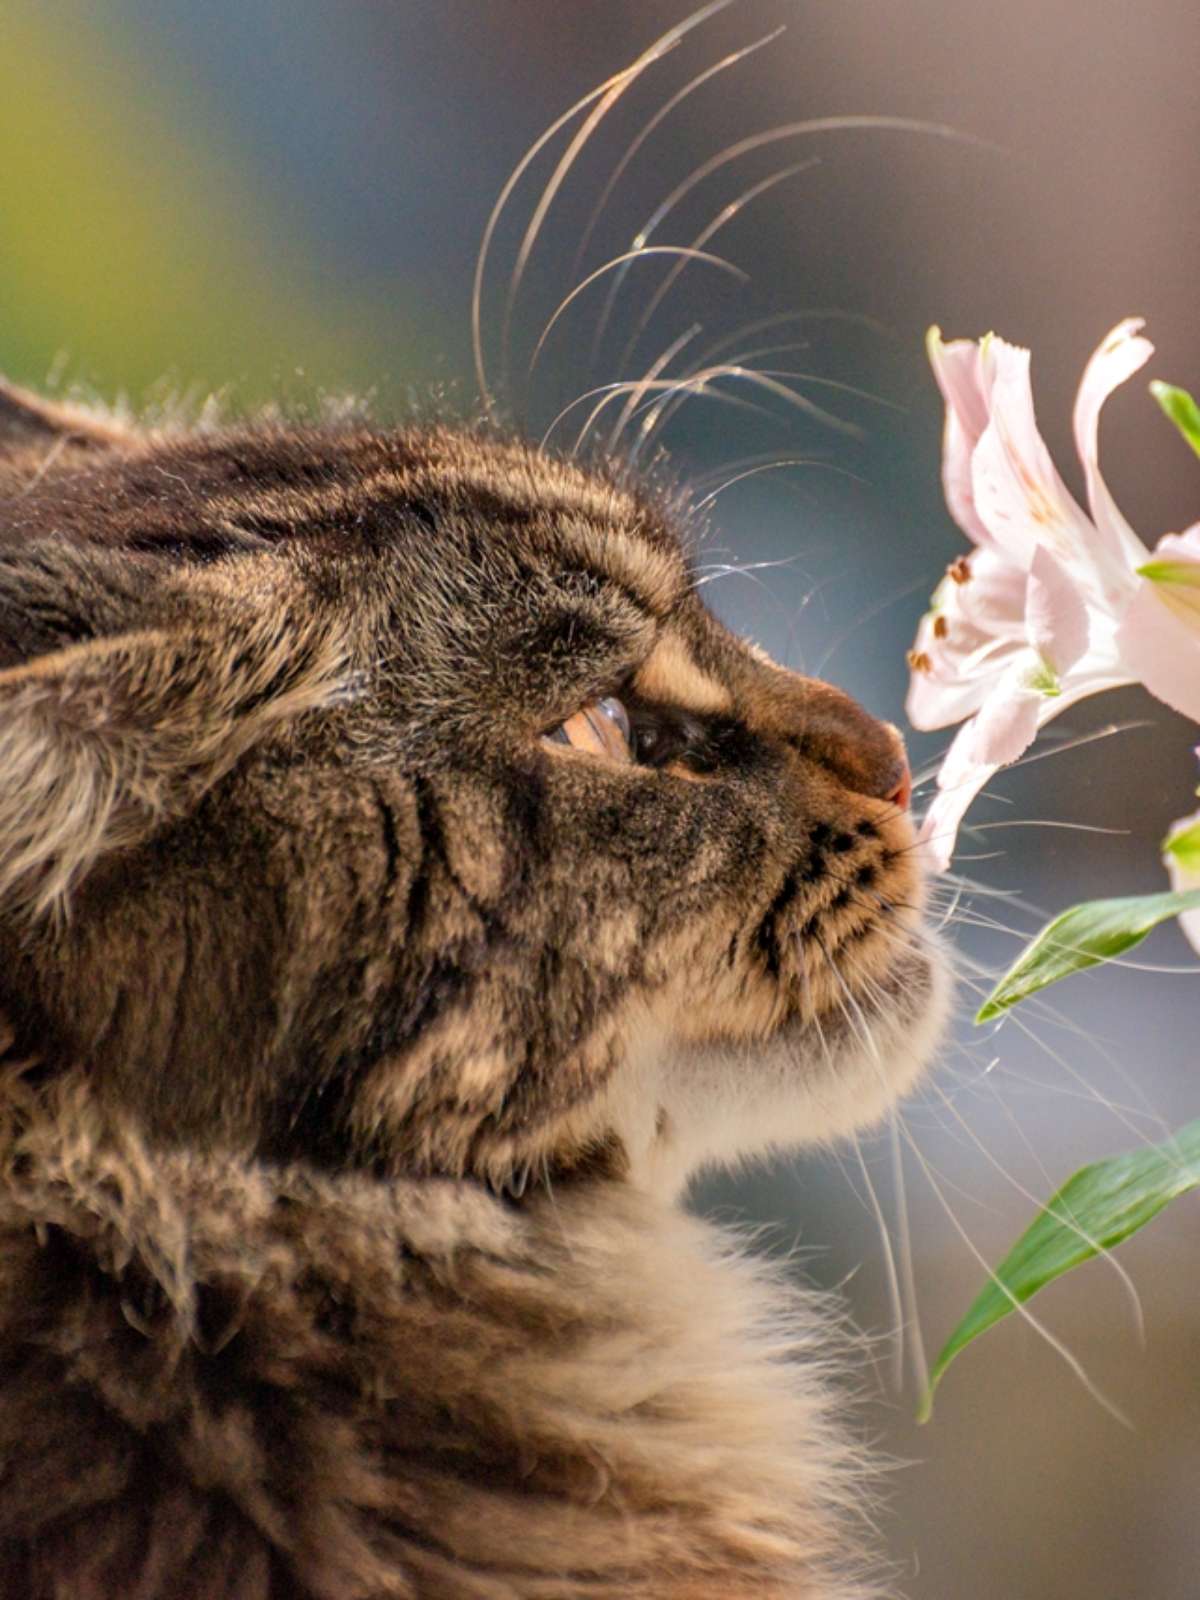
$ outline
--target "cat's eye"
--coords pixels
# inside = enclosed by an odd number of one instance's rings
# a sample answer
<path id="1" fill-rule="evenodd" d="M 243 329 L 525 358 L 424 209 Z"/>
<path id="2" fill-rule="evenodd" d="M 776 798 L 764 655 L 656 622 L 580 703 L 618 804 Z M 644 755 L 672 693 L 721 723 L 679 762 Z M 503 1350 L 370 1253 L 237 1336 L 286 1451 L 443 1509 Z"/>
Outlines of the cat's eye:
<path id="1" fill-rule="evenodd" d="M 608 696 L 586 706 L 544 736 L 550 742 L 566 744 L 575 748 L 625 762 L 633 759 L 631 726 L 627 710 L 619 698 Z"/>

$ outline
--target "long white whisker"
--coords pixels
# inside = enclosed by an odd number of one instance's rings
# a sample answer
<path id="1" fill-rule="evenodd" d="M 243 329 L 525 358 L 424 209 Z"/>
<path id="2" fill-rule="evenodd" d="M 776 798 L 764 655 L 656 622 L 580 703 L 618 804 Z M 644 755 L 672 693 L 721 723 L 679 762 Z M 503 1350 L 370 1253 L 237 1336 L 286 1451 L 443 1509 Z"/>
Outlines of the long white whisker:
<path id="1" fill-rule="evenodd" d="M 535 345 L 526 373 L 532 374 L 547 339 L 555 326 L 574 301 L 596 281 L 625 262 L 659 255 L 684 256 L 719 269 L 743 283 L 748 281 L 748 275 L 741 269 L 723 258 L 704 251 L 694 251 L 682 246 L 660 245 L 627 251 L 596 269 L 574 287 L 563 299 L 543 329 Z"/>
<path id="2" fill-rule="evenodd" d="M 588 425 L 593 426 L 599 410 L 618 397 L 640 389 L 670 393 L 676 392 L 684 379 L 670 379 L 648 380 L 644 378 L 636 380 L 618 380 L 594 387 L 577 396 L 561 409 L 542 435 L 541 446 L 545 447 L 554 432 L 569 414 L 598 395 L 606 397 L 601 405 L 589 414 Z M 710 391 L 709 398 L 744 409 L 762 413 L 764 409 L 733 397 Z M 701 374 L 698 379 L 708 383 L 712 374 Z"/>
<path id="3" fill-rule="evenodd" d="M 698 494 L 705 492 L 713 485 L 723 480 L 729 473 L 739 471 L 744 468 L 786 462 L 790 459 L 770 451 L 759 451 L 724 461 L 704 472 L 689 475 L 689 485 L 693 493 Z M 803 459 L 822 460 L 830 459 L 822 452 Z"/>
<path id="4" fill-rule="evenodd" d="M 1130 1420 L 1099 1388 L 1088 1374 L 1082 1363 L 1010 1289 L 998 1276 L 955 1215 L 919 1146 L 908 1130 L 900 1130 L 918 1162 L 931 1189 L 958 1235 L 979 1265 L 1011 1305 L 1013 1310 L 1057 1353 L 1096 1402 L 1120 1423 L 1132 1429 Z"/>
<path id="5" fill-rule="evenodd" d="M 1006 771 L 1019 769 L 1056 755 L 1106 739 L 1114 735 L 1155 725 L 1151 719 L 1133 719 L 1120 723 L 1114 723 L 1088 733 L 1037 747 L 1002 769 Z M 914 780 L 914 787 L 927 782 L 937 775 L 945 753 L 932 761 Z"/>
<path id="6" fill-rule="evenodd" d="M 812 169 L 817 163 L 817 158 L 812 157 L 780 169 L 748 188 L 721 209 L 691 242 L 691 248 L 703 248 L 715 234 L 737 215 L 745 206 L 787 179 Z M 632 358 L 632 354 L 645 328 L 676 282 L 687 262 L 681 261 L 674 264 L 645 307 L 618 361 L 618 370 L 622 370 Z"/>
<path id="7" fill-rule="evenodd" d="M 878 1222 L 883 1243 L 887 1277 L 897 1336 L 896 1358 L 898 1383 L 902 1376 L 906 1333 L 911 1331 L 914 1372 L 922 1393 L 929 1380 L 916 1302 L 915 1284 L 902 1171 L 894 1174 L 898 1183 L 898 1203 L 901 1219 L 903 1278 L 899 1271 L 886 1219 L 856 1138 L 855 1143 L 859 1163 Z M 841 990 L 840 1008 L 859 1038 L 885 1089 L 887 1085 L 886 1073 L 867 1018 L 823 940 L 816 934 L 815 940 L 827 967 Z M 851 1016 L 851 1010 L 858 1021 L 856 1026 Z M 893 1115 L 893 1130 L 898 1126 Z"/>
<path id="8" fill-rule="evenodd" d="M 760 464 L 737 473 L 726 479 L 701 499 L 695 502 L 693 508 L 697 512 L 702 511 L 724 492 L 738 483 L 767 472 L 794 467 L 812 467 L 826 470 L 858 482 L 864 481 L 861 477 L 833 463 L 810 457 L 789 457 Z"/>
<path id="9" fill-rule="evenodd" d="M 1083 824 L 1063 819 L 1045 819 L 1028 818 L 1024 819 L 1008 819 L 970 824 L 972 832 L 984 833 L 1006 828 L 1027 827 L 1039 827 L 1064 829 L 1077 832 L 1117 836 L 1130 836 L 1132 829 Z"/>
<path id="10" fill-rule="evenodd" d="M 819 676 L 838 649 L 866 623 L 923 588 L 927 580 L 922 578 L 912 582 L 873 605 L 856 617 L 848 627 L 837 634 L 825 650 L 813 671 L 814 676 Z M 930 775 L 934 775 L 940 766 L 940 760 Z M 918 780 L 914 779 L 914 789 Z"/>
<path id="11" fill-rule="evenodd" d="M 881 1241 L 890 1311 L 896 1338 L 896 1367 L 898 1376 L 902 1376 L 904 1343 L 906 1323 L 904 1305 L 899 1274 L 886 1215 L 878 1195 L 862 1150 L 859 1137 L 855 1135 L 853 1143 L 857 1164 L 865 1186 L 869 1203 Z"/>
<path id="12" fill-rule="evenodd" d="M 1129 1296 L 1139 1337 L 1144 1342 L 1145 1332 L 1144 1313 L 1139 1293 L 1129 1274 L 1113 1252 L 1106 1248 L 1073 1217 L 1068 1218 L 1060 1214 L 1060 1220 L 1082 1241 L 1104 1259 L 1117 1276 Z M 989 1163 L 1023 1198 L 1040 1211 L 1045 1205 L 1044 1199 L 1034 1194 L 1005 1169 L 974 1131 L 952 1102 L 943 1094 L 943 1102 L 971 1141 Z"/>
<path id="13" fill-rule="evenodd" d="M 894 1107 L 889 1117 L 889 1134 L 892 1162 L 894 1194 L 899 1235 L 900 1264 L 909 1308 L 908 1319 L 913 1378 L 919 1393 L 923 1393 L 929 1382 L 929 1367 L 919 1310 L 907 1191 L 903 1165 L 903 1154 L 900 1138 L 900 1111 Z M 898 1350 L 896 1376 L 898 1389 L 902 1380 L 902 1350 Z"/>
<path id="14" fill-rule="evenodd" d="M 548 211 L 575 161 L 597 127 L 623 94 L 647 68 L 680 43 L 689 32 L 730 5 L 733 0 L 713 0 L 663 34 L 625 69 L 601 89 L 600 93 L 584 100 L 585 107 L 594 98 L 597 102 L 561 157 L 534 210 L 518 250 L 505 304 L 502 327 L 503 372 L 507 376 L 512 316 L 524 271 Z"/>
<path id="15" fill-rule="evenodd" d="M 862 327 L 879 337 L 896 338 L 895 333 L 888 326 L 869 316 L 836 308 L 819 307 L 792 310 L 758 318 L 740 325 L 730 333 L 723 335 L 708 346 L 699 359 L 709 362 L 732 346 L 758 333 L 790 323 L 808 321 L 834 321 Z M 751 358 L 747 355 L 740 358 L 746 360 Z"/>
<path id="16" fill-rule="evenodd" d="M 778 38 L 787 30 L 783 26 L 723 58 L 697 75 L 680 89 L 651 117 L 631 143 L 608 180 L 582 234 L 569 275 L 574 278 L 578 271 L 598 220 L 620 179 L 646 141 L 679 104 L 712 78 Z M 610 289 L 593 339 L 590 360 L 593 365 L 624 273 L 620 273 Z"/>
<path id="17" fill-rule="evenodd" d="M 1069 1060 L 1051 1046 L 1033 1030 L 1016 1009 L 1010 1009 L 1005 1015 L 1005 1020 L 1028 1037 L 1034 1045 L 1073 1080 L 1086 1090 L 1091 1087 Z M 1106 1106 L 1133 1137 L 1141 1143 L 1149 1143 L 1146 1134 L 1124 1115 L 1112 1101 L 1106 1101 Z M 1147 1114 L 1153 1115 L 1147 1106 Z M 1122 1074 L 1128 1081 L 1128 1074 Z"/>
<path id="18" fill-rule="evenodd" d="M 947 125 L 894 116 L 851 115 L 808 119 L 782 125 L 747 137 L 728 146 L 693 170 L 660 204 L 634 239 L 634 246 L 644 246 L 663 221 L 696 186 L 724 166 L 746 154 L 770 144 L 797 137 L 858 130 L 873 131 L 893 131 L 937 137 L 995 150 L 997 146 Z"/>
<path id="19" fill-rule="evenodd" d="M 681 396 L 702 392 L 719 378 L 730 378 L 742 380 L 786 402 L 831 429 L 861 439 L 864 431 L 856 425 L 838 417 L 767 373 L 735 364 L 723 364 L 692 374 L 679 381 L 678 390 Z M 820 386 L 844 391 L 848 387 L 833 380 L 805 374 L 805 381 Z M 649 424 L 643 424 L 642 441 L 661 418 L 662 401 L 654 401 Z"/>
<path id="20" fill-rule="evenodd" d="M 636 67 L 635 63 L 608 79 L 582 97 L 550 125 L 528 149 L 514 168 L 501 189 L 485 224 L 474 270 L 471 303 L 471 328 L 476 377 L 481 402 L 489 416 L 495 415 L 495 401 L 487 383 L 482 337 L 482 291 L 486 266 L 496 228 L 514 190 L 529 167 L 549 141 L 584 109 L 632 74 Z"/>
<path id="21" fill-rule="evenodd" d="M 656 380 L 674 358 L 701 330 L 701 324 L 695 323 L 682 334 L 672 341 L 653 363 L 644 376 L 643 380 L 631 391 L 608 437 L 607 448 L 610 454 L 615 452 L 622 432 L 629 418 L 647 392 L 647 385 Z"/>

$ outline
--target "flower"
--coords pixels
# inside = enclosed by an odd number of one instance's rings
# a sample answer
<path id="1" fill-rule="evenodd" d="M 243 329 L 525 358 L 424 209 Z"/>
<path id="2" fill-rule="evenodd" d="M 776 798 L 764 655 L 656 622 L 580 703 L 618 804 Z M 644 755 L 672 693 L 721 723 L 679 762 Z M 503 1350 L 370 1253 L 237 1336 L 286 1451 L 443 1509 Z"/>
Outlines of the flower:
<path id="1" fill-rule="evenodd" d="M 1177 892 L 1200 889 L 1200 810 L 1188 816 L 1180 819 L 1173 824 L 1162 846 L 1164 862 L 1173 888 Z M 1181 913 L 1178 920 L 1185 935 L 1196 950 L 1200 953 L 1200 910 Z"/>
<path id="2" fill-rule="evenodd" d="M 1117 508 L 1098 467 L 1098 422 L 1103 403 L 1114 389 L 1142 367 L 1154 349 L 1140 334 L 1141 320 L 1127 319 L 1111 331 L 1088 361 L 1074 407 L 1074 435 L 1086 482 L 1090 517 L 1067 491 L 1037 430 L 1029 377 L 1030 353 L 995 337 L 945 344 L 933 328 L 928 343 L 931 364 L 946 403 L 942 480 L 949 510 L 976 547 L 952 563 L 920 626 L 909 660 L 912 675 L 907 710 L 914 727 L 932 729 L 963 721 L 938 774 L 938 791 L 922 823 L 921 838 L 935 867 L 948 866 L 959 824 L 974 796 L 998 768 L 1018 758 L 1052 717 L 1090 694 L 1139 680 L 1165 702 L 1200 720 L 1200 526 L 1162 540 L 1153 558 Z"/>
<path id="3" fill-rule="evenodd" d="M 1138 567 L 1139 582 L 1117 630 L 1116 645 L 1131 671 L 1155 696 L 1193 720 L 1200 720 L 1200 522 L 1181 533 L 1164 535 L 1151 558 Z"/>

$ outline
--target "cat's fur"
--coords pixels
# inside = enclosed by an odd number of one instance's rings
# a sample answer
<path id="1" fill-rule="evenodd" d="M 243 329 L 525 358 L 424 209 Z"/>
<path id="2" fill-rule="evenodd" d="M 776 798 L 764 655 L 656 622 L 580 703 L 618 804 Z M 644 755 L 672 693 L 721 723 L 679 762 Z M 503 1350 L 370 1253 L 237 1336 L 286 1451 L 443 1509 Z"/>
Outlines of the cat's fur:
<path id="1" fill-rule="evenodd" d="M 0 398 L 0 988 L 5 1068 L 0 1142 L 0 1594 L 50 1600 L 415 1596 L 424 1600 L 843 1599 L 866 1592 L 850 1509 L 861 1499 L 855 1457 L 832 1420 L 820 1311 L 677 1206 L 683 1183 L 702 1165 L 846 1132 L 877 1119 L 925 1066 L 941 1027 L 945 983 L 926 934 L 898 738 L 833 687 L 786 672 L 720 626 L 700 603 L 670 505 L 624 481 L 475 432 L 266 426 L 156 438 L 6 390 Z M 545 741 L 557 723 L 611 693 L 662 732 L 663 764 L 623 763 Z"/>

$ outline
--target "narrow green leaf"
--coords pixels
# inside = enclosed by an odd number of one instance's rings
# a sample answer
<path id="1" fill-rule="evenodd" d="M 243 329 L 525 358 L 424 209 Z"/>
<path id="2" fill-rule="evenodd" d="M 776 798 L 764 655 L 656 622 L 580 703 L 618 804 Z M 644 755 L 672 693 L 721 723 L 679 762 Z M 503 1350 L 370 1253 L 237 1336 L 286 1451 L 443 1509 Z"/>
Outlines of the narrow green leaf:
<path id="1" fill-rule="evenodd" d="M 1200 409 L 1190 394 L 1181 388 L 1156 380 L 1150 383 L 1150 391 L 1168 418 L 1173 422 L 1196 453 L 1200 456 Z"/>
<path id="2" fill-rule="evenodd" d="M 1091 901 L 1071 908 L 1049 923 L 1031 942 L 985 1000 L 974 1019 L 978 1024 L 987 1022 L 1039 990 L 1071 974 L 1113 958 L 1141 942 L 1159 923 L 1183 912 L 1200 908 L 1200 889 Z"/>
<path id="3" fill-rule="evenodd" d="M 1184 1126 L 1160 1145 L 1148 1145 L 1084 1167 L 1063 1184 L 1001 1262 L 937 1357 L 919 1413 L 920 1421 L 929 1419 L 934 1391 L 949 1364 L 972 1341 L 1038 1292 L 1043 1286 L 1105 1249 L 1112 1248 L 1151 1220 L 1169 1201 L 1200 1185 L 1200 1119 Z"/>

